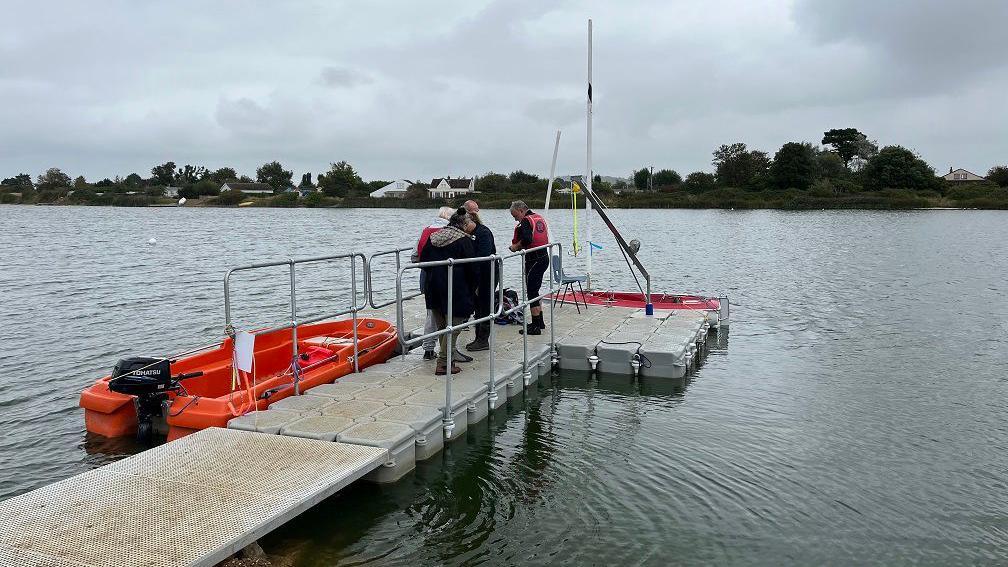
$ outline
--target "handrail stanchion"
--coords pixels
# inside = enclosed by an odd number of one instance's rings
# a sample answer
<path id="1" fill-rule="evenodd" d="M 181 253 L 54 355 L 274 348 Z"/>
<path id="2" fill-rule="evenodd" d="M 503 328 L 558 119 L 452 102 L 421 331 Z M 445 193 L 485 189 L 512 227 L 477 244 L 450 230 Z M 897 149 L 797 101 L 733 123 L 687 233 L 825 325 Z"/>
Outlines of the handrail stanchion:
<path id="1" fill-rule="evenodd" d="M 290 285 L 291 297 L 290 295 L 292 351 L 293 352 L 292 361 L 292 372 L 294 380 L 294 395 L 300 395 L 300 375 L 298 361 L 297 328 L 296 303 L 295 264 L 294 259 L 289 259 Z"/>
<path id="2" fill-rule="evenodd" d="M 529 316 L 531 316 L 531 307 L 528 303 L 527 293 L 526 260 L 526 251 L 522 249 L 519 253 L 521 260 L 521 272 L 522 282 L 521 287 L 522 293 L 521 300 L 522 306 L 523 333 L 522 331 L 523 341 L 523 349 L 522 370 L 523 386 L 528 386 L 531 381 L 531 376 L 528 367 L 528 328 L 527 319 L 524 315 L 526 306 L 529 306 Z"/>
<path id="3" fill-rule="evenodd" d="M 235 332 L 231 320 L 231 309 L 230 300 L 229 281 L 233 270 L 228 269 L 224 279 L 224 297 L 225 319 L 225 334 L 229 336 L 233 337 Z"/>
<path id="4" fill-rule="evenodd" d="M 450 437 L 454 428 L 454 422 L 452 416 L 451 386 L 453 378 L 452 370 L 453 368 L 453 353 L 454 349 L 453 340 L 454 327 L 453 322 L 453 281 L 454 275 L 453 258 L 448 258 L 448 279 L 446 325 L 448 332 L 445 342 L 446 346 L 445 399 L 444 415 L 443 420 L 446 439 Z"/>
<path id="5" fill-rule="evenodd" d="M 404 320 L 402 292 L 402 277 L 405 269 L 401 269 L 397 272 L 396 285 L 396 322 L 397 336 L 399 340 L 400 347 L 404 353 L 408 350 L 406 342 L 403 335 L 403 324 Z"/>
<path id="6" fill-rule="evenodd" d="M 376 303 L 373 296 L 374 290 L 373 280 L 370 267 L 369 268 L 367 274 L 368 287 L 366 304 L 369 304 L 372 309 L 378 309 L 407 300 L 419 297 L 422 293 L 417 291 L 406 297 L 398 297 L 394 300 L 386 301 L 382 303 Z M 401 258 L 401 253 L 407 251 L 414 249 L 410 247 L 406 247 L 383 251 L 372 254 L 368 260 L 368 266 L 372 265 L 377 257 L 394 254 L 396 257 L 396 269 L 397 273 L 402 267 Z"/>
<path id="7" fill-rule="evenodd" d="M 556 299 L 554 292 L 554 279 L 552 276 L 552 267 L 553 247 L 551 244 L 547 250 L 549 263 L 547 268 L 551 273 L 549 280 L 550 314 L 550 360 L 551 366 L 556 363 L 556 345 L 554 327 L 555 325 L 554 310 Z"/>
<path id="8" fill-rule="evenodd" d="M 349 259 L 350 261 L 351 283 L 352 302 L 353 342 L 353 368 L 355 373 L 360 372 L 358 358 L 359 353 L 358 322 L 357 312 L 358 310 L 357 302 L 356 269 L 356 255 L 351 255 Z M 365 280 L 366 281 L 366 270 L 367 266 L 365 258 Z M 365 282 L 365 289 L 367 285 Z"/>
<path id="9" fill-rule="evenodd" d="M 488 341 L 489 343 L 488 364 L 489 370 L 487 386 L 489 408 L 492 410 L 496 408 L 497 395 L 494 386 L 494 377 L 495 341 L 496 335 L 495 331 L 496 323 L 491 319 Z M 495 293 L 497 288 L 496 283 L 496 279 L 497 257 L 495 253 L 490 256 L 490 269 L 491 313 L 495 313 L 498 309 L 502 309 L 503 303 L 501 302 L 498 307 L 493 304 L 496 300 Z"/>

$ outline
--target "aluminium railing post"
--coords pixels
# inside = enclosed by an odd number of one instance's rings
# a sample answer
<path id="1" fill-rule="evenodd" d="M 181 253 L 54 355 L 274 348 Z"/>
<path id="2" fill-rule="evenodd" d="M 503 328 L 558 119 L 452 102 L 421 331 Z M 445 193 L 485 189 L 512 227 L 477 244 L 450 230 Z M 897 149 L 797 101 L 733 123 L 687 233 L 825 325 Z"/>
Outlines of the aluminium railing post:
<path id="1" fill-rule="evenodd" d="M 529 317 L 531 317 L 531 306 L 528 302 L 527 295 L 526 254 L 525 249 L 518 252 L 521 259 L 521 268 L 522 284 L 520 287 L 522 291 L 521 301 L 523 317 L 523 329 L 522 333 L 523 341 L 523 348 L 522 371 L 523 386 L 528 386 L 531 381 L 531 376 L 528 367 L 528 328 L 527 319 L 524 315 L 524 310 L 527 306 L 529 310 Z"/>
<path id="2" fill-rule="evenodd" d="M 488 388 L 488 401 L 490 410 L 496 409 L 497 395 L 494 386 L 495 339 L 496 335 L 495 328 L 497 324 L 491 319 L 488 341 L 489 345 L 488 362 L 489 372 L 487 384 Z M 490 313 L 496 313 L 497 309 L 496 300 L 496 281 L 497 257 L 495 253 L 490 256 L 490 288 L 489 288 L 491 307 Z"/>
<path id="3" fill-rule="evenodd" d="M 401 350 L 405 353 L 407 346 L 405 338 L 403 334 L 404 317 L 403 312 L 402 289 L 402 278 L 404 271 L 402 269 L 397 273 L 396 284 L 396 327 L 397 331 L 396 333 L 399 340 Z"/>
<path id="4" fill-rule="evenodd" d="M 399 273 L 401 269 L 400 250 L 398 247 L 395 251 L 395 267 L 396 273 Z M 402 310 L 402 300 L 397 289 L 397 311 Z M 401 360 L 406 361 L 407 350 L 404 346 L 401 350 Z M 369 297 L 373 306 L 373 282 L 369 291 Z M 370 281 L 370 265 L 368 271 Z"/>
<path id="5" fill-rule="evenodd" d="M 234 338 L 235 332 L 231 322 L 231 309 L 229 285 L 229 280 L 233 271 L 234 270 L 228 270 L 224 279 L 224 297 L 225 319 L 225 333 Z"/>
<path id="6" fill-rule="evenodd" d="M 443 415 L 443 421 L 446 441 L 451 436 L 454 428 L 454 421 L 452 416 L 451 393 L 454 343 L 453 336 L 454 329 L 453 320 L 453 295 L 454 263 L 453 258 L 448 258 L 447 301 L 446 326 L 448 330 L 447 336 L 440 335 L 445 338 L 446 350 L 445 385 L 445 403 Z"/>
<path id="7" fill-rule="evenodd" d="M 357 304 L 356 267 L 356 255 L 352 254 L 349 259 L 350 260 L 351 284 L 352 299 L 351 310 L 353 326 L 353 369 L 355 373 L 360 372 L 358 358 L 359 354 L 358 331 Z M 365 279 L 367 271 L 366 259 L 365 262 Z"/>
<path id="8" fill-rule="evenodd" d="M 555 327 L 554 310 L 556 298 L 554 294 L 554 279 L 552 276 L 552 265 L 553 245 L 547 248 L 550 264 L 548 267 L 551 273 L 549 289 L 550 295 L 550 358 L 551 366 L 556 363 L 557 354 L 554 327 Z M 561 250 L 558 248 L 558 257 Z M 559 247 L 559 242 L 555 245 Z"/>
<path id="9" fill-rule="evenodd" d="M 296 303 L 295 264 L 293 259 L 289 259 L 290 285 L 291 329 L 292 343 L 292 372 L 294 380 L 294 387 L 295 395 L 300 395 L 300 377 L 298 361 L 297 328 Z"/>

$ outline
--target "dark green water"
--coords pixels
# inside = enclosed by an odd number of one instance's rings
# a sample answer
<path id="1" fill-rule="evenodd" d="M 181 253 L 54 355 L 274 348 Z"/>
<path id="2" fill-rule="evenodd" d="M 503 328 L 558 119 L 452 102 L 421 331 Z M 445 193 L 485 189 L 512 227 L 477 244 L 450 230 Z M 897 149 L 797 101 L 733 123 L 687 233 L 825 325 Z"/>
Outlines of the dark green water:
<path id="1" fill-rule="evenodd" d="M 663 291 L 727 292 L 732 298 L 732 330 L 696 374 L 680 384 L 559 376 L 535 388 L 394 486 L 353 485 L 261 542 L 274 559 L 300 565 L 609 564 L 1003 564 L 1008 562 L 1008 301 L 1008 213 L 967 211 L 871 212 L 612 211 L 618 222 L 643 241 L 642 255 Z M 0 286 L 5 290 L 0 345 L 0 499 L 118 458 L 135 450 L 129 441 L 110 442 L 86 437 L 76 399 L 78 391 L 125 354 L 159 354 L 213 341 L 223 332 L 221 281 L 226 267 L 252 261 L 360 249 L 371 252 L 411 240 L 428 215 L 422 211 L 149 210 L 0 207 Z M 260 322 L 283 316 L 282 277 L 272 290 L 264 283 L 240 289 L 239 309 Z M 633 287 L 607 238 L 596 260 L 597 281 L 610 288 Z M 305 273 L 305 289 L 317 286 L 322 307 L 346 290 Z M 511 229 L 504 212 L 490 212 L 486 219 L 502 241 Z M 557 217 L 554 230 L 563 233 L 570 220 Z"/>

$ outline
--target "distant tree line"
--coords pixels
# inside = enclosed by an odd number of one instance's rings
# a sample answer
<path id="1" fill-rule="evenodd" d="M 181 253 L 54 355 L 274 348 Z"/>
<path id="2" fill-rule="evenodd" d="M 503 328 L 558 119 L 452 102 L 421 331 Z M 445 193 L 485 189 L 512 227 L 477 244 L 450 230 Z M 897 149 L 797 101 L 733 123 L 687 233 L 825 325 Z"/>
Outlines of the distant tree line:
<path id="1" fill-rule="evenodd" d="M 1008 208 L 1008 165 L 990 167 L 985 181 L 973 183 L 946 182 L 914 152 L 898 145 L 882 147 L 853 127 L 825 131 L 820 145 L 796 141 L 784 143 L 773 155 L 740 142 L 720 145 L 712 154 L 713 172 L 693 171 L 684 177 L 672 169 L 641 168 L 633 171 L 628 179 L 609 183 L 596 174 L 592 181 L 593 190 L 614 206 L 641 207 L 895 208 L 925 206 L 972 206 L 986 208 Z M 381 180 L 365 181 L 347 161 L 334 162 L 312 182 L 311 173 L 306 173 L 295 187 L 293 173 L 276 160 L 258 166 L 254 180 L 227 166 L 212 170 L 202 166 L 169 161 L 151 168 L 149 178 L 133 173 L 113 179 L 106 178 L 90 183 L 82 175 L 73 179 L 59 168 L 50 168 L 33 179 L 27 172 L 0 181 L 0 203 L 56 203 L 137 206 L 168 202 L 166 188 L 176 188 L 178 196 L 220 206 L 234 206 L 249 198 L 238 190 L 221 194 L 221 186 L 230 182 L 259 182 L 273 187 L 274 197 L 254 200 L 258 206 L 433 207 L 444 203 L 429 198 L 427 182 L 419 181 L 410 186 L 404 199 L 373 199 L 368 194 L 389 182 Z M 475 181 L 482 207 L 504 207 L 518 198 L 541 207 L 548 180 L 518 169 L 506 175 L 488 171 Z M 569 187 L 569 181 L 554 179 L 556 189 Z M 571 198 L 557 194 L 557 203 Z"/>

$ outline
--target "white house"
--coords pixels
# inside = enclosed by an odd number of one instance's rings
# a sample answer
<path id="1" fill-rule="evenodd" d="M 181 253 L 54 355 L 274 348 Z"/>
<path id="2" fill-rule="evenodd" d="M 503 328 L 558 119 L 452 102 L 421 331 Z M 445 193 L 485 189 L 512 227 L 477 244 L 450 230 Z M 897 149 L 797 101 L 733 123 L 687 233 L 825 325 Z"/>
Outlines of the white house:
<path id="1" fill-rule="evenodd" d="M 412 181 L 401 179 L 392 182 L 370 193 L 369 196 L 373 198 L 404 198 L 408 189 L 413 183 Z"/>
<path id="2" fill-rule="evenodd" d="M 178 198 L 178 193 L 180 188 L 175 186 L 166 186 L 164 190 L 164 196 L 171 198 Z"/>
<path id="3" fill-rule="evenodd" d="M 985 178 L 961 168 L 955 169 L 951 168 L 948 174 L 942 176 L 942 178 L 948 181 L 960 182 L 967 181 L 984 181 Z"/>
<path id="4" fill-rule="evenodd" d="M 229 182 L 223 184 L 220 189 L 221 193 L 232 190 L 238 190 L 247 195 L 272 195 L 274 191 L 273 187 L 264 183 L 255 183 Z"/>
<path id="5" fill-rule="evenodd" d="M 430 199 L 453 198 L 462 195 L 475 192 L 473 178 L 468 179 L 460 178 L 453 179 L 449 177 L 433 179 L 428 189 Z"/>

